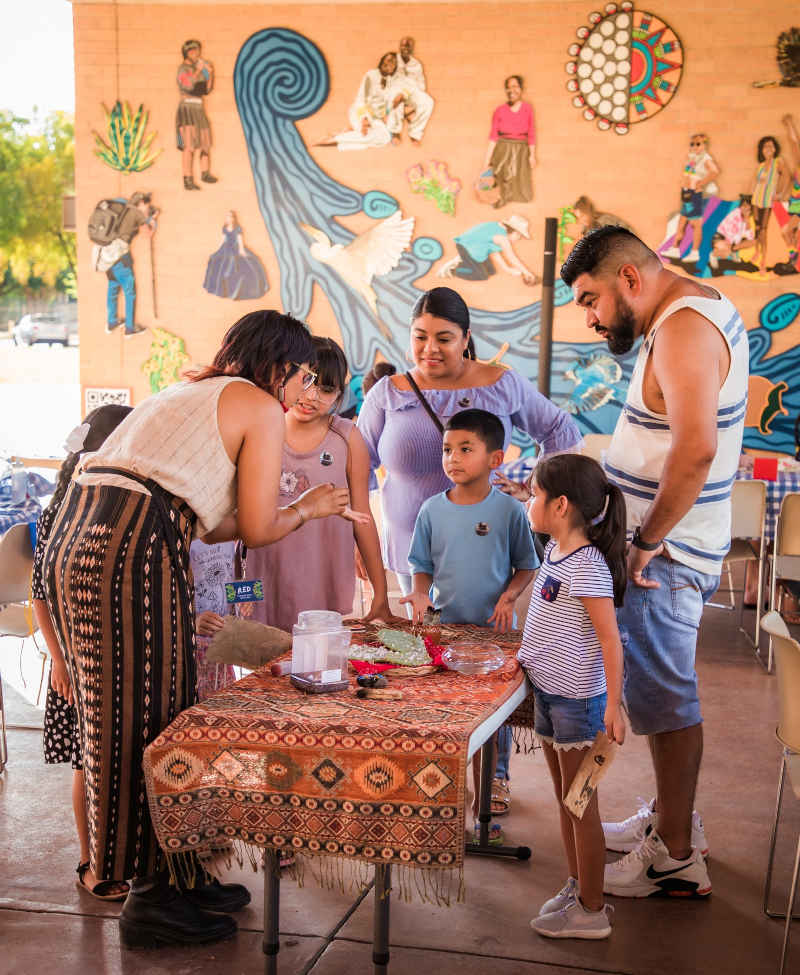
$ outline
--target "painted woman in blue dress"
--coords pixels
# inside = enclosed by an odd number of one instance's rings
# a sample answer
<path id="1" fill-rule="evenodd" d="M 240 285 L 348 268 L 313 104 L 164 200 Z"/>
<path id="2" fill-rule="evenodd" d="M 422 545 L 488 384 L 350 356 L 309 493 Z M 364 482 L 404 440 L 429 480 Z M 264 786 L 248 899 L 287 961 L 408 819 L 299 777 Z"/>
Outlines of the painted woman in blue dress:
<path id="1" fill-rule="evenodd" d="M 222 230 L 222 244 L 209 258 L 203 287 L 206 291 L 217 296 L 235 300 L 256 299 L 264 295 L 269 287 L 265 270 L 259 258 L 251 251 L 244 246 L 241 227 L 234 211 L 228 211 Z"/>

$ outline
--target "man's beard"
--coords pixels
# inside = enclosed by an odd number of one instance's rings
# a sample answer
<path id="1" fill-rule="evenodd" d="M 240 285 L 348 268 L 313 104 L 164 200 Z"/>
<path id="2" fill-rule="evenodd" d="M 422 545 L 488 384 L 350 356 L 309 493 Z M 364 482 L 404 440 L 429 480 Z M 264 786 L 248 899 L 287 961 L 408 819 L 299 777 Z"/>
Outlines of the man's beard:
<path id="1" fill-rule="evenodd" d="M 616 322 L 608 328 L 606 337 L 609 350 L 615 355 L 623 355 L 630 351 L 634 344 L 636 336 L 636 321 L 633 311 L 623 301 L 619 296 L 616 302 Z"/>

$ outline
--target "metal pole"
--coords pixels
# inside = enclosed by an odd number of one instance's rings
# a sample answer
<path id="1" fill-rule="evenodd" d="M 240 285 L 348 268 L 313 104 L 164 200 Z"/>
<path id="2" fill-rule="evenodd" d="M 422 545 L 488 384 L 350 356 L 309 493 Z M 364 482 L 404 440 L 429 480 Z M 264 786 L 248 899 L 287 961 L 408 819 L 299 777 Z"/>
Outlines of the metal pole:
<path id="1" fill-rule="evenodd" d="M 489 841 L 489 828 L 491 820 L 491 792 L 496 756 L 494 745 L 494 736 L 491 736 L 483 745 L 481 750 L 479 810 L 479 845 L 487 848 Z"/>
<path id="2" fill-rule="evenodd" d="M 389 943 L 391 873 L 391 864 L 376 864 L 375 869 L 373 935 L 373 953 L 374 975 L 387 975 L 390 956 Z"/>
<path id="3" fill-rule="evenodd" d="M 553 328 L 555 265 L 558 223 L 556 218 L 548 217 L 545 221 L 545 244 L 542 281 L 542 291 L 539 338 L 538 383 L 539 393 L 550 398 L 551 381 L 552 332 Z"/>
<path id="4" fill-rule="evenodd" d="M 280 870 L 277 850 L 267 848 L 264 852 L 264 931 L 262 943 L 262 950 L 265 956 L 264 963 L 264 969 L 265 975 L 277 975 L 277 958 L 280 946 L 279 939 L 279 914 Z"/>

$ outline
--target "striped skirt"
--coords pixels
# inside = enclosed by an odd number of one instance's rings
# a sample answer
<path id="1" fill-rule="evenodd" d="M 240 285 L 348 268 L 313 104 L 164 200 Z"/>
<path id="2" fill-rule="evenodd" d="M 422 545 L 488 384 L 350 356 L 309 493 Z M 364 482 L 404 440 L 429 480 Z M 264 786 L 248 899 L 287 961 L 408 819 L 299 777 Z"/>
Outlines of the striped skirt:
<path id="1" fill-rule="evenodd" d="M 153 495 L 108 485 L 84 486 L 73 481 L 55 520 L 44 556 L 44 579 L 48 606 L 67 661 L 74 691 L 84 769 L 92 871 L 102 880 L 147 876 L 155 871 L 159 849 L 150 821 L 142 764 L 143 750 L 181 711 L 196 702 L 193 590 L 188 556 L 195 514 L 181 501 L 152 485 Z"/>

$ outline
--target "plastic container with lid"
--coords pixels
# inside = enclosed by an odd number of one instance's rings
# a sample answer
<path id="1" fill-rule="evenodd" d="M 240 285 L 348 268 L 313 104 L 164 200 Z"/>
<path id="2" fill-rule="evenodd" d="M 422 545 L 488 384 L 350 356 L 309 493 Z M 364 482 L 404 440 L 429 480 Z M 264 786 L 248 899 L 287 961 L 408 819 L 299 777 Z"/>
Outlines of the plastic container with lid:
<path id="1" fill-rule="evenodd" d="M 294 685 L 313 693 L 330 692 L 347 688 L 349 684 L 346 671 L 348 650 L 351 637 L 350 630 L 342 626 L 342 616 L 338 612 L 313 610 L 299 613 L 298 623 L 294 625 L 291 670 L 291 680 Z"/>

